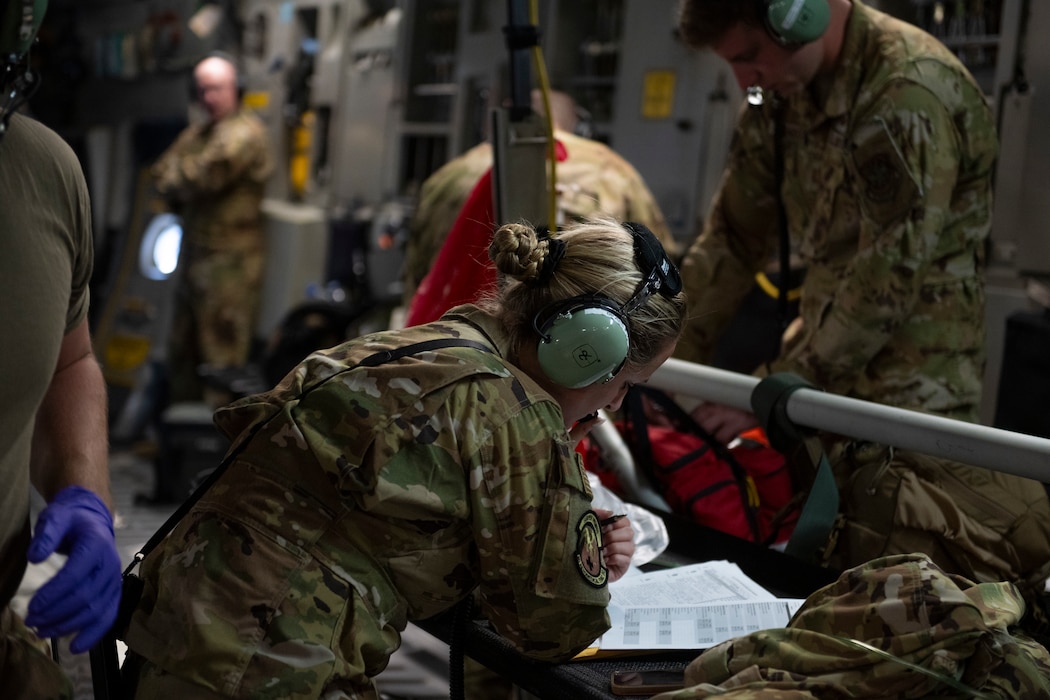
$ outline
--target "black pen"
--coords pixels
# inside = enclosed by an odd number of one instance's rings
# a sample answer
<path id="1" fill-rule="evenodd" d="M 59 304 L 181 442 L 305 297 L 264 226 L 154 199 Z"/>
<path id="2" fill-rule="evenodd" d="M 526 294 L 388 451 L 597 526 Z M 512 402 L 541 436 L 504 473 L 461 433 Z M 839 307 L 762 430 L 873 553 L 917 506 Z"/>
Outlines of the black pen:
<path id="1" fill-rule="evenodd" d="M 622 518 L 627 517 L 626 512 L 621 514 L 616 514 L 600 520 L 600 526 L 603 528 L 616 522 Z"/>

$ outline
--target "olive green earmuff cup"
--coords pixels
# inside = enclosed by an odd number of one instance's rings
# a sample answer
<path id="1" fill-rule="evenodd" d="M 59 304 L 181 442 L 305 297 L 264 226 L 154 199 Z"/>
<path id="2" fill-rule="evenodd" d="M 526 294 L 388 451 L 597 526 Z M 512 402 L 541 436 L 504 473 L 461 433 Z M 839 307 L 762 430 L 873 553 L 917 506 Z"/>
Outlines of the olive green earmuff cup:
<path id="1" fill-rule="evenodd" d="M 549 378 L 560 385 L 570 388 L 580 388 L 612 379 L 625 363 L 630 347 L 630 340 L 627 322 L 615 305 L 591 297 L 562 307 L 550 316 L 548 321 L 540 327 L 541 337 L 537 350 L 539 364 Z"/>
<path id="2" fill-rule="evenodd" d="M 537 314 L 533 319 L 533 327 L 539 337 L 537 356 L 541 368 L 553 382 L 569 388 L 581 388 L 597 383 L 610 381 L 625 365 L 631 346 L 629 314 L 655 294 L 671 299 L 682 290 L 680 275 L 677 268 L 667 257 L 662 245 L 648 227 L 634 221 L 620 224 L 632 235 L 635 263 L 644 276 L 630 298 L 623 305 L 600 293 L 577 296 L 563 301 Z M 551 264 L 549 251 L 545 266 Z M 555 237 L 550 243 L 561 243 Z M 552 259 L 557 263 L 559 256 Z"/>
<path id="3" fill-rule="evenodd" d="M 0 55 L 6 63 L 13 56 L 17 63 L 27 53 L 35 38 L 44 17 L 47 7 L 47 0 L 0 0 Z"/>
<path id="4" fill-rule="evenodd" d="M 819 38 L 827 28 L 830 18 L 830 11 L 827 0 L 768 0 L 765 16 L 766 28 L 776 41 L 787 46 L 794 46 L 809 43 Z"/>

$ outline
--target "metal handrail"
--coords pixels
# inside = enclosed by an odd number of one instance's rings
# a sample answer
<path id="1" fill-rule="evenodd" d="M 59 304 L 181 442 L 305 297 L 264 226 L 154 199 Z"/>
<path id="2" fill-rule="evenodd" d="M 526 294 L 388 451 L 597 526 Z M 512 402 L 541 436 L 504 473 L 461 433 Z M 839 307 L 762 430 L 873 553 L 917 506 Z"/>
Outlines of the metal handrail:
<path id="1" fill-rule="evenodd" d="M 786 403 L 787 416 L 796 425 L 905 449 L 1050 483 L 1050 440 L 1029 435 L 841 396 L 814 389 L 802 388 L 791 394 Z M 751 412 L 751 393 L 760 381 L 755 377 L 670 358 L 652 376 L 649 385 L 671 393 L 723 404 Z"/>
<path id="2" fill-rule="evenodd" d="M 603 420 L 592 428 L 589 435 L 600 450 L 603 466 L 614 474 L 621 489 L 634 503 L 659 511 L 671 512 L 672 508 L 644 474 L 639 470 L 623 437 L 616 428 L 612 419 L 604 410 L 600 410 L 599 415 Z"/>

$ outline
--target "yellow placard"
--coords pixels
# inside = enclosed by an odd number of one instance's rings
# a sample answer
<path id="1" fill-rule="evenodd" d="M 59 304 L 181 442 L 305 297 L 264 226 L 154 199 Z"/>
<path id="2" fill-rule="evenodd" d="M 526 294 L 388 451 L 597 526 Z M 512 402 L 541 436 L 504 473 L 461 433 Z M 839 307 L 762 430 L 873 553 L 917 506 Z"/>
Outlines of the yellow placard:
<path id="1" fill-rule="evenodd" d="M 642 117 L 648 119 L 664 119 L 670 117 L 673 110 L 676 75 L 673 70 L 651 70 L 646 72 L 643 83 Z"/>
<path id="2" fill-rule="evenodd" d="M 269 106 L 270 98 L 269 92 L 261 91 L 249 91 L 244 94 L 242 101 L 243 106 L 249 109 L 260 110 L 267 108 Z"/>
<path id="3" fill-rule="evenodd" d="M 149 354 L 150 342 L 149 338 L 143 336 L 125 335 L 114 335 L 105 346 L 103 358 L 107 367 L 118 372 L 133 370 L 145 362 Z"/>

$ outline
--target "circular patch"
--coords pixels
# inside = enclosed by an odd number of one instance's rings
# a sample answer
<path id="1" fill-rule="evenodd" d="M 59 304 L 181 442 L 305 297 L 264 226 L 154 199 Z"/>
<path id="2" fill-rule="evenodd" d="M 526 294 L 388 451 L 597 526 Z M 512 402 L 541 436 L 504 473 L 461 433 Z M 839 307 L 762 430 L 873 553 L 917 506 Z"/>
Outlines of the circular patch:
<path id="1" fill-rule="evenodd" d="M 608 572 L 602 557 L 602 545 L 601 526 L 598 516 L 592 511 L 588 510 L 580 519 L 576 527 L 577 537 L 576 560 L 579 571 L 585 580 L 594 587 L 602 587 L 608 582 Z"/>

